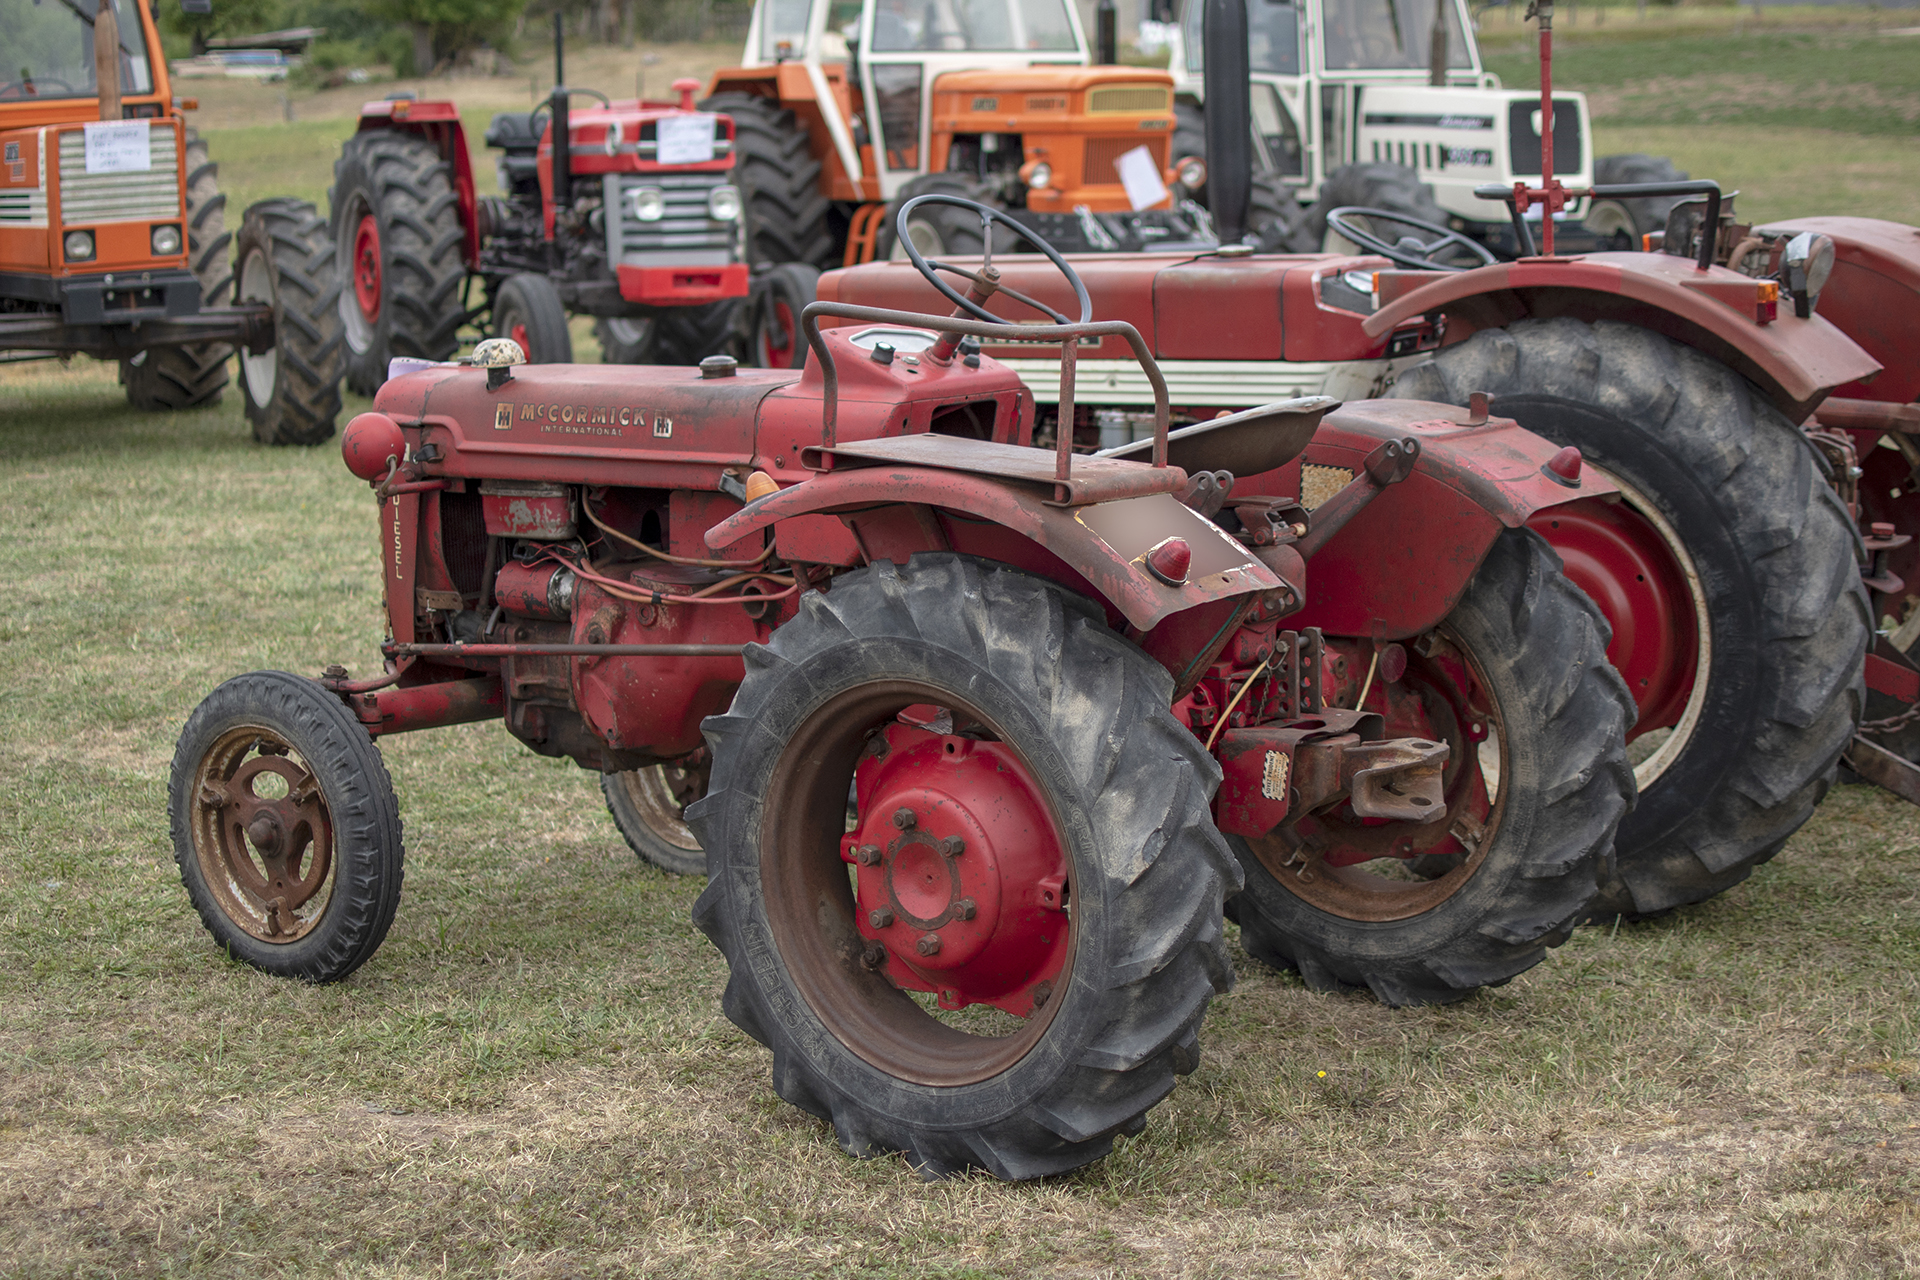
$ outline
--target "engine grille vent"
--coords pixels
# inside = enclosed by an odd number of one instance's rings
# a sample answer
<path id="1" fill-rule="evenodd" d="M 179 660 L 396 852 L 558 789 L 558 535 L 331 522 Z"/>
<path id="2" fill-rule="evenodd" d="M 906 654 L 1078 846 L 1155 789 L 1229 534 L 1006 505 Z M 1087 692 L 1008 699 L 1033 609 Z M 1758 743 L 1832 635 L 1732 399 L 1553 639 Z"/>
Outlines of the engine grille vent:
<path id="1" fill-rule="evenodd" d="M 1167 162 L 1166 156 L 1168 141 L 1164 136 L 1153 137 L 1096 137 L 1087 139 L 1084 152 L 1083 177 L 1088 184 L 1116 184 L 1121 181 L 1117 167 L 1120 156 L 1144 144 L 1152 156 L 1156 170 L 1164 170 Z"/>
<path id="2" fill-rule="evenodd" d="M 149 171 L 87 174 L 84 132 L 74 129 L 59 134 L 60 217 L 63 225 L 176 218 L 182 215 L 182 195 L 178 169 L 178 135 L 172 124 L 156 124 L 149 127 L 151 166 Z"/>
<path id="3" fill-rule="evenodd" d="M 1088 111 L 1096 113 L 1140 112 L 1162 112 L 1170 110 L 1171 89 L 1161 86 L 1122 86 L 1090 90 L 1088 97 Z"/>
<path id="4" fill-rule="evenodd" d="M 712 219 L 708 209 L 709 192 L 725 183 L 730 174 L 710 174 L 617 174 L 606 177 L 605 196 L 610 258 L 613 262 L 639 266 L 648 260 L 662 261 L 659 255 L 669 254 L 672 265 L 730 262 L 737 223 Z M 657 187 L 665 193 L 665 214 L 661 219 L 645 223 L 634 214 L 631 192 L 644 187 Z"/>

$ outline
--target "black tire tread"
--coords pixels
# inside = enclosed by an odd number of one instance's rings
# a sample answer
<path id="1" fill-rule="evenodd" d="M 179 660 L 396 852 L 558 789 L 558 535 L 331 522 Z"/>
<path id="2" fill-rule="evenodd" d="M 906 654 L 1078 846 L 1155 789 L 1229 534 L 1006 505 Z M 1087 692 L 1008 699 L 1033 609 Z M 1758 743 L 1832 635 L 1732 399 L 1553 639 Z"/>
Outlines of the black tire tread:
<path id="1" fill-rule="evenodd" d="M 227 362 L 232 353 L 232 346 L 220 342 L 150 348 L 140 362 L 121 361 L 121 376 L 130 405 L 142 411 L 171 411 L 217 402 L 229 379 Z M 224 209 L 228 199 L 219 189 L 217 164 L 210 159 L 207 143 L 190 129 L 185 137 L 187 264 L 200 283 L 202 311 L 227 307 L 231 291 L 232 271 L 229 258 L 232 236 L 225 229 Z"/>
<path id="2" fill-rule="evenodd" d="M 1219 768 L 1169 712 L 1171 677 L 1059 589 L 1017 572 L 948 554 L 916 555 L 904 569 L 886 561 L 836 580 L 830 593 L 807 593 L 798 617 L 775 632 L 766 646 L 747 646 L 747 675 L 729 713 L 705 722 L 716 766 L 709 796 L 689 809 L 689 819 L 712 855 L 715 876 L 694 906 L 695 923 L 726 953 L 732 970 L 723 1007 L 746 1033 L 774 1048 L 774 1087 L 788 1102 L 833 1121 L 841 1146 L 859 1157 L 901 1150 L 930 1177 L 979 1166 L 1008 1179 L 1038 1177 L 1076 1167 L 1107 1153 L 1116 1134 L 1137 1131 L 1144 1115 L 1198 1059 L 1194 1034 L 1211 994 L 1232 982 L 1219 918 L 1221 897 L 1239 888 L 1240 872 L 1206 811 Z M 1115 953 L 1078 955 L 1073 980 L 1078 999 L 1098 1001 L 1084 1024 L 1098 1028 L 1037 1096 L 1011 1099 L 986 1123 L 945 1125 L 886 1114 L 856 1079 L 836 1078 L 792 1044 L 769 997 L 753 980 L 741 904 L 729 890 L 728 848 L 757 848 L 757 798 L 734 762 L 746 738 L 770 732 L 762 713 L 808 695 L 807 661 L 850 642 L 925 647 L 986 669 L 1003 687 L 1020 690 L 1047 739 L 1061 750 L 1094 831 L 1108 834 L 1094 852 L 1105 861 L 1105 936 Z"/>
<path id="3" fill-rule="evenodd" d="M 1317 198 L 1296 224 L 1291 248 L 1297 252 L 1321 252 L 1328 233 L 1327 214 L 1337 208 L 1348 206 L 1370 207 L 1404 215 L 1444 227 L 1449 225 L 1449 215 L 1438 205 L 1430 186 L 1421 181 L 1416 171 L 1406 166 L 1380 161 L 1337 167 L 1322 184 Z"/>
<path id="4" fill-rule="evenodd" d="M 725 91 L 702 100 L 700 110 L 729 114 L 735 122 L 735 179 L 742 186 L 749 229 L 748 260 L 755 265 L 800 261 L 824 268 L 841 265 L 833 260 L 837 246 L 828 225 L 829 201 L 821 190 L 821 163 L 811 155 L 808 133 L 792 112 L 771 99 L 747 92 Z"/>
<path id="5" fill-rule="evenodd" d="M 277 197 L 254 204 L 247 209 L 236 244 L 237 261 L 257 247 L 271 258 L 275 283 L 275 346 L 278 362 L 275 390 L 266 404 L 257 404 L 248 393 L 246 410 L 256 440 L 271 445 L 316 445 L 332 438 L 341 404 L 340 381 L 344 370 L 345 346 L 338 306 L 339 289 L 333 239 L 311 203 Z"/>
<path id="6" fill-rule="evenodd" d="M 615 773 L 603 773 L 600 780 L 601 790 L 611 816 L 627 845 L 643 861 L 673 875 L 703 875 L 707 869 L 704 850 L 684 850 L 659 837 L 647 823 L 626 794 Z"/>
<path id="7" fill-rule="evenodd" d="M 1595 185 L 1636 184 L 1686 180 L 1689 174 L 1678 169 L 1669 158 L 1642 153 L 1626 153 L 1595 157 L 1594 179 Z M 1681 196 L 1648 196 L 1619 201 L 1633 220 L 1637 234 L 1663 229 L 1672 208 L 1687 197 Z"/>

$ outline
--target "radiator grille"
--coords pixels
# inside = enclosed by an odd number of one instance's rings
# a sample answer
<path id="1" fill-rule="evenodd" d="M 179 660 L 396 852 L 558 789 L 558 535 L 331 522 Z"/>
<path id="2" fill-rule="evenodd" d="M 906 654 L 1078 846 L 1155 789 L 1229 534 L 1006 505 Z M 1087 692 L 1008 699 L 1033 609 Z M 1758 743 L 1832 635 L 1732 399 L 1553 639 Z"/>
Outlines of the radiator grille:
<path id="1" fill-rule="evenodd" d="M 173 126 L 161 124 L 149 128 L 151 164 L 149 171 L 93 174 L 86 173 L 84 132 L 75 129 L 59 134 L 60 217 L 63 225 L 176 218 L 182 215 L 182 197 L 178 169 L 178 136 Z"/>
<path id="2" fill-rule="evenodd" d="M 40 190 L 0 192 L 0 225 L 45 225 L 47 218 L 46 193 Z"/>
<path id="3" fill-rule="evenodd" d="M 1163 86 L 1123 86 L 1093 89 L 1088 96 L 1088 111 L 1093 113 L 1142 112 L 1163 112 L 1171 109 L 1171 89 Z"/>
<path id="4" fill-rule="evenodd" d="M 1089 184 L 1112 184 L 1121 182 L 1116 163 L 1123 154 L 1144 145 L 1152 156 L 1156 170 L 1165 170 L 1168 141 L 1164 136 L 1151 137 L 1098 137 L 1086 139 L 1083 172 L 1084 181 Z"/>
<path id="5" fill-rule="evenodd" d="M 708 210 L 708 192 L 727 181 L 727 174 L 619 174 L 606 177 L 605 198 L 610 254 L 614 262 L 636 265 L 636 255 L 674 254 L 676 258 L 689 251 L 704 251 L 698 261 L 729 262 L 737 223 L 712 219 Z M 644 223 L 633 212 L 630 192 L 643 187 L 657 187 L 665 193 L 665 215 L 659 220 Z M 714 250 L 725 256 L 710 257 Z"/>

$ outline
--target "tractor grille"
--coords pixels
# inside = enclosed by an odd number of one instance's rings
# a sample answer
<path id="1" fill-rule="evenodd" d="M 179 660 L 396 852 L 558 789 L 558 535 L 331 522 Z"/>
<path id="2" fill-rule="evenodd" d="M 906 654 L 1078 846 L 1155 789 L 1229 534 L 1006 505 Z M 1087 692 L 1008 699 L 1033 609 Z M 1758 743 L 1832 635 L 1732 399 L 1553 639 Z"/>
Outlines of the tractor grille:
<path id="1" fill-rule="evenodd" d="M 59 136 L 60 217 L 63 225 L 176 218 L 182 214 L 182 196 L 178 168 L 178 134 L 170 124 L 157 124 L 149 128 L 151 167 L 150 171 L 87 174 L 84 133 L 79 130 L 62 131 Z"/>
<path id="2" fill-rule="evenodd" d="M 45 225 L 47 218 L 47 208 L 46 193 L 41 190 L 20 191 L 22 190 L 0 192 L 0 225 Z"/>
<path id="3" fill-rule="evenodd" d="M 617 265 L 717 265 L 731 261 L 737 223 L 711 219 L 707 204 L 709 192 L 725 183 L 730 174 L 663 174 L 614 174 L 606 176 L 604 193 L 610 261 Z M 643 222 L 633 214 L 631 192 L 641 187 L 659 187 L 665 194 L 665 215 L 657 221 Z"/>
<path id="4" fill-rule="evenodd" d="M 1092 113 L 1129 113 L 1162 112 L 1170 110 L 1171 89 L 1161 86 L 1122 86 L 1096 89 L 1089 92 L 1087 110 Z"/>
<path id="5" fill-rule="evenodd" d="M 1097 137 L 1086 139 L 1083 166 L 1083 180 L 1089 184 L 1115 184 L 1121 182 L 1116 163 L 1123 154 L 1144 145 L 1152 156 L 1156 170 L 1164 170 L 1167 162 L 1166 157 L 1168 141 L 1164 136 L 1148 137 Z"/>

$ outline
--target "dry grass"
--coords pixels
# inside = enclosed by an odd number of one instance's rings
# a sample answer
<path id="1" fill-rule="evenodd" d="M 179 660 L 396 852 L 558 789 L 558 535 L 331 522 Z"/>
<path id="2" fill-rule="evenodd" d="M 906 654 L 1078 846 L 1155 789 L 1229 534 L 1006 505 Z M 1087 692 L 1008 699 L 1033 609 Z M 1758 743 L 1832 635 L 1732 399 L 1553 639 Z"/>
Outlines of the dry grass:
<path id="1" fill-rule="evenodd" d="M 1521 980 L 1447 1010 L 1389 1011 L 1363 998 L 1328 998 L 1237 954 L 1241 986 L 1213 1008 L 1202 1067 L 1104 1164 L 1041 1185 L 923 1184 L 897 1160 L 853 1162 L 824 1127 L 771 1094 L 768 1055 L 719 1015 L 723 963 L 687 920 L 695 886 L 638 865 L 611 827 L 588 776 L 521 751 L 496 725 L 469 726 L 385 743 L 408 829 L 407 892 L 386 947 L 349 982 L 317 990 L 274 981 L 223 960 L 191 914 L 170 860 L 163 792 L 173 736 L 193 703 L 223 677 L 254 667 L 369 666 L 379 626 L 370 500 L 329 449 L 278 452 L 247 445 L 237 407 L 153 418 L 126 412 L 107 370 L 78 364 L 0 371 L 0 678 L 0 1087 L 0 1270 L 12 1275 L 316 1275 L 1349 1276 L 1898 1275 L 1920 1269 L 1920 1034 L 1916 1034 L 1920 834 L 1914 811 L 1864 787 L 1846 790 L 1757 878 L 1714 902 L 1638 928 L 1587 930 Z"/>

